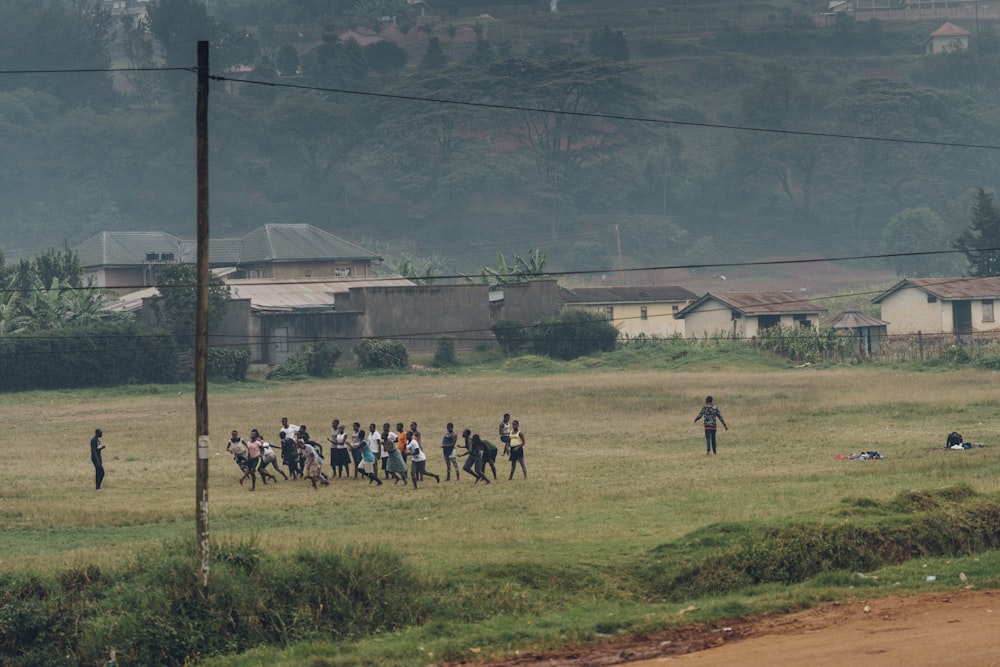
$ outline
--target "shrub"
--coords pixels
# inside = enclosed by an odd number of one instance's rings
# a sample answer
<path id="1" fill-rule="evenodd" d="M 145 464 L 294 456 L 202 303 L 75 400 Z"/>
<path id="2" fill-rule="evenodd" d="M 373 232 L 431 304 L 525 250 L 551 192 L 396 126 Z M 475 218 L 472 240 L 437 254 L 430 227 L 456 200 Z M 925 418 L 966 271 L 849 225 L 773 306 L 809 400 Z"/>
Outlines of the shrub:
<path id="1" fill-rule="evenodd" d="M 102 323 L 84 327 L 73 327 L 50 331 L 41 336 L 37 334 L 0 336 L 0 379 L 3 392 L 33 389 L 51 389 L 175 382 L 179 350 L 172 336 L 163 328 L 151 329 L 130 323 Z"/>
<path id="2" fill-rule="evenodd" d="M 305 362 L 302 358 L 292 355 L 287 359 L 285 363 L 272 370 L 266 375 L 266 379 L 271 380 L 302 379 L 307 376 L 307 371 Z"/>
<path id="3" fill-rule="evenodd" d="M 301 355 L 302 360 L 305 366 L 305 371 L 308 375 L 316 377 L 328 377 L 333 374 L 334 367 L 342 352 L 337 348 L 331 348 L 324 342 L 306 344 L 303 349 Z"/>
<path id="4" fill-rule="evenodd" d="M 618 329 L 600 315 L 577 309 L 568 309 L 558 315 L 539 321 L 532 332 L 532 342 L 536 353 L 564 360 L 572 359 L 597 352 L 614 352 L 619 333 Z"/>
<path id="5" fill-rule="evenodd" d="M 503 354 L 509 356 L 516 355 L 525 349 L 530 339 L 528 337 L 523 326 L 519 321 L 513 320 L 499 320 L 491 326 L 491 330 Z"/>
<path id="6" fill-rule="evenodd" d="M 455 341 L 453 337 L 445 336 L 438 339 L 433 362 L 434 367 L 443 367 L 453 365 L 457 362 L 455 347 Z"/>
<path id="7" fill-rule="evenodd" d="M 404 344 L 398 341 L 366 339 L 354 348 L 354 353 L 361 368 L 368 369 L 379 369 L 404 368 L 408 367 L 408 352 Z"/>
<path id="8" fill-rule="evenodd" d="M 249 348 L 210 348 L 208 352 L 207 366 L 208 378 L 216 380 L 223 380 L 244 381 L 249 367 L 250 353 Z"/>

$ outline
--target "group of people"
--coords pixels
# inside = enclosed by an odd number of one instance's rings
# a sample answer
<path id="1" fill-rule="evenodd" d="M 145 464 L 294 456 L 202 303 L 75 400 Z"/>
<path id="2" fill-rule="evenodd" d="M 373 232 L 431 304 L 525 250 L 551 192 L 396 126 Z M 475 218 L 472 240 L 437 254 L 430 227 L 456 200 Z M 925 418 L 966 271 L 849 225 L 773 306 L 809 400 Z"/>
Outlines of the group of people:
<path id="1" fill-rule="evenodd" d="M 264 484 L 277 480 L 276 472 L 286 479 L 307 479 L 316 488 L 329 485 L 331 478 L 367 479 L 370 484 L 381 486 L 388 479 L 418 488 L 418 483 L 429 477 L 440 483 L 441 476 L 427 470 L 428 455 L 417 422 L 411 422 L 408 429 L 399 421 L 393 430 L 387 421 L 380 430 L 373 422 L 366 429 L 357 421 L 349 427 L 337 419 L 332 420 L 327 447 L 311 438 L 305 424 L 296 426 L 283 417 L 278 431 L 279 445 L 273 446 L 265 441 L 258 429 L 252 429 L 249 440 L 245 440 L 234 429 L 226 448 L 241 469 L 240 485 L 250 479 L 250 490 L 255 490 L 258 475 Z M 450 481 L 453 472 L 457 482 L 462 471 L 479 482 L 491 483 L 486 471 L 488 466 L 494 482 L 497 478 L 496 461 L 500 448 L 467 428 L 459 434 L 452 423 L 447 423 L 441 444 L 446 469 L 445 481 Z M 525 436 L 518 422 L 505 413 L 498 427 L 503 456 L 508 456 L 511 464 L 508 480 L 512 480 L 519 465 L 526 480 L 527 472 L 524 457 Z M 287 473 L 277 464 L 276 446 Z M 458 459 L 464 456 L 466 460 L 460 470 Z M 326 473 L 327 460 L 330 473 Z"/>

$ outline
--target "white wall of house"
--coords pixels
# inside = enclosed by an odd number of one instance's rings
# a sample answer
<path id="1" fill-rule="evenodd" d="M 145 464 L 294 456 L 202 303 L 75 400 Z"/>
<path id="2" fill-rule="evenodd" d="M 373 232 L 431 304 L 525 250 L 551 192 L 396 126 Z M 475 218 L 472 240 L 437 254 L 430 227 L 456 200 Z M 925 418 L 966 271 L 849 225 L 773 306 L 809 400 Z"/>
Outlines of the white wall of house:
<path id="1" fill-rule="evenodd" d="M 608 308 L 612 309 L 611 323 L 624 334 L 633 337 L 641 334 L 662 338 L 666 338 L 676 335 L 685 336 L 685 321 L 674 319 L 673 314 L 685 306 L 687 302 L 679 302 L 675 304 L 665 303 L 652 303 L 648 304 L 630 303 L 588 304 L 584 305 L 568 304 L 568 308 L 579 308 L 603 317 L 608 316 Z M 645 307 L 645 318 L 642 314 Z"/>
<path id="2" fill-rule="evenodd" d="M 699 338 L 713 335 L 719 333 L 741 337 L 745 335 L 744 328 L 747 322 L 746 318 L 732 319 L 732 310 L 724 304 L 713 300 L 703 304 L 695 310 L 686 314 L 684 320 L 684 336 L 690 338 Z"/>
<path id="3" fill-rule="evenodd" d="M 888 322 L 887 331 L 889 335 L 918 333 L 948 333 L 952 331 L 952 312 L 950 303 L 939 300 L 929 304 L 927 292 L 916 288 L 902 288 L 881 301 L 881 319 Z"/>

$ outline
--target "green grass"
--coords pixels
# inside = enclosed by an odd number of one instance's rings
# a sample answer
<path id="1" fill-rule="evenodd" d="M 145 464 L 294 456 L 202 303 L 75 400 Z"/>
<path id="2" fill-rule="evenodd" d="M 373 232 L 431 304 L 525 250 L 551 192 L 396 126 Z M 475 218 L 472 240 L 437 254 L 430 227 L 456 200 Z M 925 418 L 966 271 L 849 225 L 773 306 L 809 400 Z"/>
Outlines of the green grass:
<path id="1" fill-rule="evenodd" d="M 926 575 L 934 571 L 937 589 L 959 588 L 958 573 L 979 587 L 1000 587 L 998 561 L 986 536 L 998 533 L 993 509 L 1000 497 L 998 447 L 956 452 L 932 452 L 952 429 L 987 445 L 1000 442 L 991 404 L 1000 376 L 981 370 L 937 370 L 931 374 L 881 367 L 794 368 L 765 355 L 737 354 L 725 347 L 682 355 L 666 346 L 561 363 L 534 357 L 500 361 L 483 359 L 447 372 L 363 374 L 345 370 L 327 381 L 226 383 L 209 389 L 212 448 L 209 501 L 214 552 L 259 554 L 264 571 L 255 587 L 268 614 L 250 606 L 231 557 L 213 563 L 213 577 L 232 611 L 255 619 L 246 642 L 201 657 L 210 665 L 406 665 L 479 660 L 698 621 L 872 595 L 929 590 Z M 0 417 L 14 428 L 0 492 L 0 573 L 7 593 L 34 576 L 79 617 L 73 626 L 97 657 L 125 621 L 88 619 L 85 609 L 107 609 L 107 619 L 121 618 L 115 608 L 184 634 L 186 617 L 216 628 L 218 607 L 201 611 L 185 587 L 194 565 L 194 399 L 190 385 L 2 395 Z M 506 459 L 498 463 L 499 482 L 486 487 L 467 480 L 425 484 L 418 490 L 340 480 L 317 492 L 298 482 L 243 488 L 223 447 L 230 428 L 259 428 L 271 440 L 281 417 L 308 423 L 315 439 L 325 440 L 331 417 L 350 422 L 419 421 L 434 473 L 445 470 L 436 446 L 448 420 L 492 438 L 503 411 L 520 419 L 526 434 L 529 479 L 508 481 Z M 373 577 L 404 575 L 408 583 L 397 602 L 409 615 L 385 616 L 387 632 L 330 633 L 321 606 L 302 607 L 285 571 L 307 578 L 332 554 L 343 560 L 321 566 Z M 719 456 L 708 458 L 694 417 L 707 393 L 715 396 L 731 429 L 719 433 Z M 104 493 L 94 493 L 87 443 L 96 426 L 105 430 L 107 479 Z M 89 584 L 72 596 L 65 588 L 95 568 L 116 586 Z M 839 461 L 835 455 L 876 448 L 888 457 L 881 461 Z M 33 628 L 24 614 L 0 629 L 0 654 L 7 656 L 10 628 Z M 164 615 L 150 602 L 172 598 L 175 611 Z M 333 588 L 308 592 L 321 602 Z M 0 616 L 18 607 L 0 601 Z"/>

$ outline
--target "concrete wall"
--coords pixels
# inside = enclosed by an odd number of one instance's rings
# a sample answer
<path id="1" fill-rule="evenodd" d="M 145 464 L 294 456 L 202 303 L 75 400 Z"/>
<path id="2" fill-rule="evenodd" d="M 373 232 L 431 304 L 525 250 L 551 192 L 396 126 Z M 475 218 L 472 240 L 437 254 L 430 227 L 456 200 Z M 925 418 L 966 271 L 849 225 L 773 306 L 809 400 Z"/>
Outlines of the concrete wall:
<path id="1" fill-rule="evenodd" d="M 709 300 L 693 311 L 686 314 L 684 319 L 679 321 L 684 322 L 684 336 L 690 338 L 699 338 L 719 333 L 740 337 L 744 336 L 745 318 L 732 319 L 732 309 L 717 301 Z"/>
<path id="2" fill-rule="evenodd" d="M 288 356 L 297 355 L 307 343 L 324 342 L 340 350 L 342 362 L 352 362 L 353 348 L 364 338 L 389 338 L 401 341 L 411 353 L 433 353 L 441 336 L 454 338 L 456 350 L 472 350 L 483 345 L 496 345 L 490 326 L 498 319 L 516 320 L 528 324 L 559 312 L 556 281 L 533 281 L 525 284 L 505 288 L 503 302 L 490 303 L 489 286 L 482 284 L 404 287 L 370 287 L 352 288 L 348 294 L 336 296 L 336 312 L 252 312 L 249 299 L 231 299 L 225 316 L 218 322 L 210 322 L 210 345 L 248 345 L 251 351 L 251 364 L 282 364 Z M 146 299 L 139 318 L 146 323 L 156 323 L 155 306 Z"/>
<path id="3" fill-rule="evenodd" d="M 633 337 L 641 334 L 663 338 L 679 335 L 683 336 L 685 332 L 685 320 L 677 320 L 672 316 L 689 302 L 679 302 L 675 304 L 665 303 L 651 303 L 647 304 L 631 303 L 618 303 L 602 305 L 592 304 L 582 305 L 566 304 L 565 308 L 578 308 L 602 317 L 606 315 L 607 307 L 613 307 L 613 323 L 622 333 Z M 642 319 L 642 309 L 646 306 L 646 319 Z"/>
<path id="4" fill-rule="evenodd" d="M 929 334 L 954 332 L 952 302 L 939 300 L 933 303 L 927 303 L 927 293 L 917 288 L 904 288 L 893 293 L 881 302 L 881 318 L 889 323 L 887 328 L 890 335 L 899 334 L 913 334 L 920 332 Z M 983 299 L 971 299 L 972 330 L 978 332 L 1000 330 L 1000 299 L 993 300 L 994 316 L 993 321 L 983 320 Z"/>
<path id="5" fill-rule="evenodd" d="M 928 303 L 926 291 L 915 288 L 904 288 L 898 290 L 881 301 L 881 314 L 880 318 L 888 322 L 887 329 L 889 335 L 916 333 L 920 331 L 927 333 L 936 333 L 951 332 L 952 328 L 951 303 L 939 301 Z"/>

